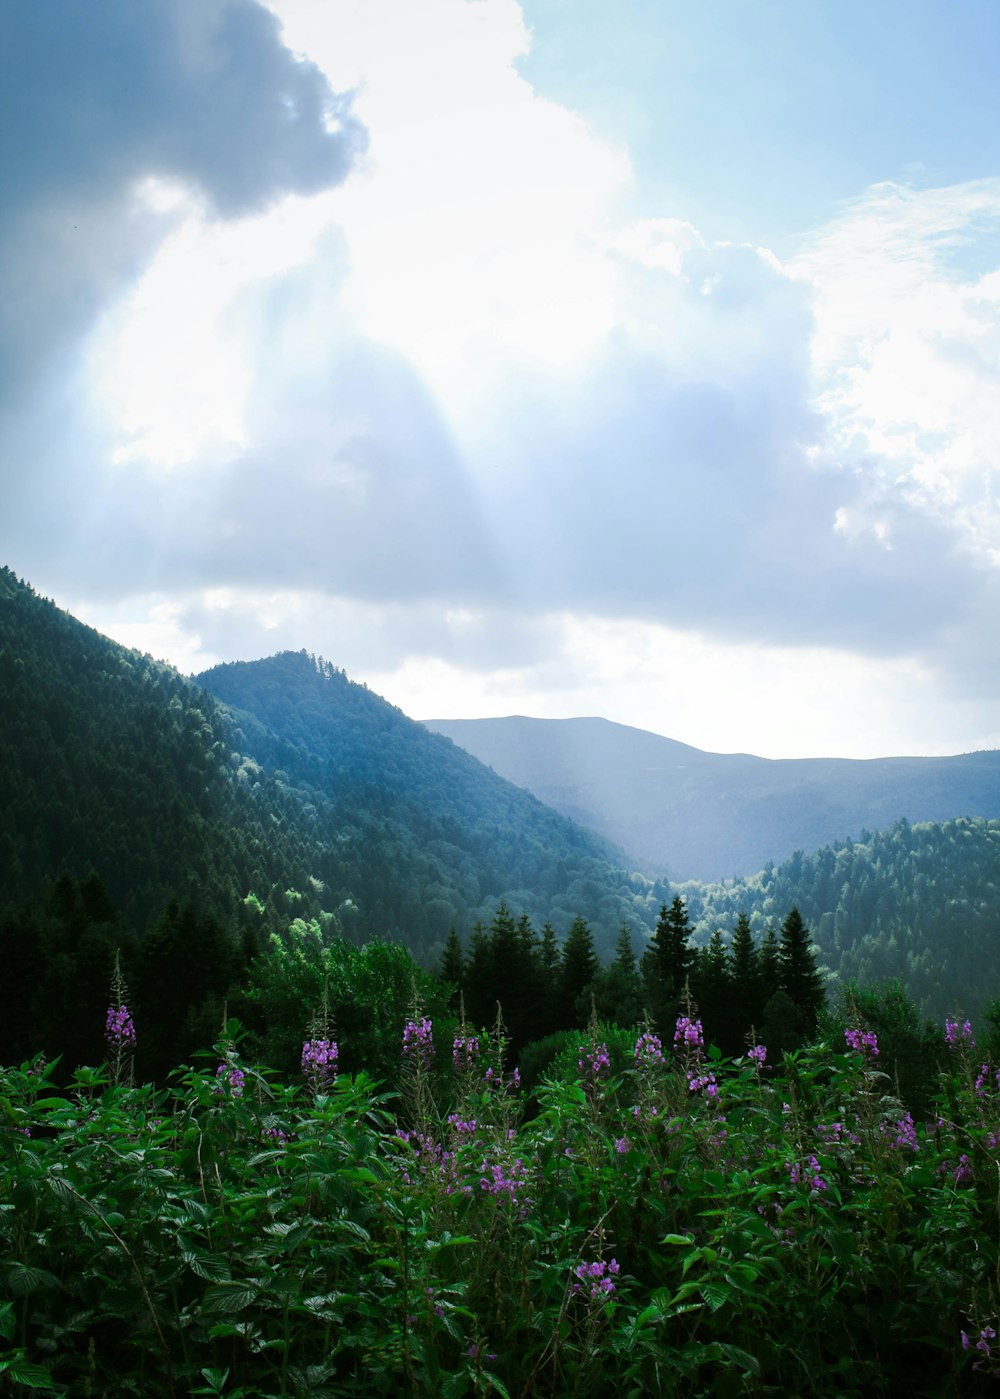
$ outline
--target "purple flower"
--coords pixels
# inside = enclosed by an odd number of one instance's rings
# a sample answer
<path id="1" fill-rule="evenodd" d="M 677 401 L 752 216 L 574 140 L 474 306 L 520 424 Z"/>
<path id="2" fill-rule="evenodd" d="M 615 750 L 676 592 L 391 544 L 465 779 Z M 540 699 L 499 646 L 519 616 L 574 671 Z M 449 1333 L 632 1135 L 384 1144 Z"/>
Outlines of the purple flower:
<path id="1" fill-rule="evenodd" d="M 471 1070 L 479 1056 L 480 1050 L 479 1039 L 475 1035 L 459 1033 L 455 1037 L 453 1043 L 453 1064 L 456 1071 L 462 1072 Z"/>
<path id="2" fill-rule="evenodd" d="M 848 1047 L 859 1053 L 864 1057 L 873 1059 L 879 1057 L 879 1051 L 876 1034 L 871 1031 L 864 1031 L 856 1027 L 844 1029 L 844 1036 Z"/>
<path id="3" fill-rule="evenodd" d="M 699 1054 L 704 1050 L 704 1038 L 702 1024 L 699 1018 L 693 1019 L 685 1015 L 677 1018 L 674 1036 L 674 1046 L 687 1050 L 693 1050 Z"/>
<path id="4" fill-rule="evenodd" d="M 891 1121 L 883 1120 L 880 1124 L 880 1133 L 889 1140 L 891 1145 L 899 1150 L 906 1149 L 916 1153 L 918 1146 L 915 1125 L 910 1112 L 905 1112 L 898 1118 Z"/>
<path id="5" fill-rule="evenodd" d="M 133 1049 L 136 1043 L 136 1035 L 132 1018 L 127 1007 L 124 1003 L 117 1007 L 109 1006 L 107 1014 L 105 1030 L 105 1037 L 108 1043 L 116 1050 Z"/>
<path id="6" fill-rule="evenodd" d="M 303 1042 L 301 1061 L 302 1071 L 314 1093 L 318 1094 L 327 1092 L 336 1081 L 339 1049 L 336 1041 L 318 1038 Z"/>
<path id="7" fill-rule="evenodd" d="M 949 1045 L 957 1045 L 968 1043 L 971 1048 L 975 1048 L 975 1041 L 970 1020 L 966 1020 L 960 1025 L 958 1021 L 947 1018 L 945 1022 L 945 1030 L 946 1040 Z"/>
<path id="8" fill-rule="evenodd" d="M 242 1096 L 245 1084 L 245 1076 L 242 1069 L 229 1063 L 220 1063 L 215 1074 L 218 1081 L 218 1092 L 225 1092 L 234 1099 Z"/>
<path id="9" fill-rule="evenodd" d="M 659 1037 L 652 1032 L 646 1031 L 638 1039 L 635 1046 L 634 1057 L 637 1067 L 649 1067 L 664 1063 L 662 1043 Z"/>
<path id="10" fill-rule="evenodd" d="M 815 1154 L 810 1154 L 801 1161 L 786 1162 L 786 1167 L 792 1184 L 806 1184 L 811 1191 L 820 1192 L 827 1190 L 828 1186 L 821 1173 L 821 1166 Z"/>
<path id="11" fill-rule="evenodd" d="M 950 1175 L 952 1182 L 956 1185 L 965 1185 L 971 1183 L 973 1179 L 973 1172 L 968 1154 L 962 1154 L 955 1168 L 951 1170 Z M 942 1164 L 942 1170 L 947 1171 L 947 1165 Z"/>
<path id="12" fill-rule="evenodd" d="M 615 1279 L 620 1270 L 617 1261 L 613 1258 L 608 1262 L 598 1260 L 590 1263 L 582 1262 L 574 1269 L 577 1281 L 573 1286 L 574 1293 L 586 1296 L 590 1301 L 603 1302 L 610 1300 L 616 1290 Z"/>
<path id="13" fill-rule="evenodd" d="M 767 1055 L 767 1049 L 765 1045 L 761 1044 L 754 1044 L 747 1050 L 747 1057 L 753 1061 L 757 1065 L 761 1066 L 765 1063 Z"/>
<path id="14" fill-rule="evenodd" d="M 579 1070 L 583 1077 L 586 1086 L 594 1087 L 603 1079 L 607 1077 L 610 1070 L 610 1061 L 607 1045 L 602 1042 L 593 1045 L 585 1054 L 581 1053 L 578 1062 Z"/>
<path id="15" fill-rule="evenodd" d="M 428 1065 L 433 1057 L 434 1053 L 432 1021 L 424 1015 L 419 1021 L 411 1019 L 407 1021 L 404 1027 L 402 1051 L 404 1058 Z"/>
<path id="16" fill-rule="evenodd" d="M 692 1072 L 688 1072 L 689 1091 L 693 1093 L 703 1093 L 706 1099 L 713 1100 L 718 1098 L 719 1090 L 715 1076 L 711 1071 L 701 1074 Z"/>

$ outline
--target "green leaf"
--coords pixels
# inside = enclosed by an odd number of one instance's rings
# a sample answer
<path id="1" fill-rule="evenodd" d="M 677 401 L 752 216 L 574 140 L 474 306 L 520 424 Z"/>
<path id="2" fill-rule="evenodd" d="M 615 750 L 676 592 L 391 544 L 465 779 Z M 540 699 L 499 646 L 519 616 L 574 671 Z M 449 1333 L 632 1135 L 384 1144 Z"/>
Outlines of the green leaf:
<path id="1" fill-rule="evenodd" d="M 16 1359 L 10 1362 L 0 1361 L 0 1370 L 7 1379 L 33 1389 L 54 1390 L 56 1386 L 50 1374 L 43 1366 L 21 1359 Z"/>
<path id="2" fill-rule="evenodd" d="M 483 1370 L 483 1379 L 487 1382 L 491 1389 L 501 1396 L 501 1399 L 510 1399 L 509 1392 L 499 1377 L 491 1372 Z M 485 1393 L 489 1393 L 488 1389 Z"/>
<path id="3" fill-rule="evenodd" d="M 756 1357 L 736 1346 L 728 1343 L 721 1343 L 721 1351 L 725 1357 L 756 1378 L 760 1376 L 760 1364 Z"/>
<path id="4" fill-rule="evenodd" d="M 699 1290 L 712 1311 L 716 1312 L 731 1299 L 728 1289 L 718 1283 L 706 1282 L 700 1285 Z"/>
<path id="5" fill-rule="evenodd" d="M 5 1282 L 11 1293 L 17 1296 L 24 1296 L 43 1288 L 59 1286 L 59 1280 L 54 1274 L 42 1268 L 34 1267 L 16 1261 L 8 1265 L 5 1271 Z"/>
<path id="6" fill-rule="evenodd" d="M 202 1305 L 203 1312 L 213 1314 L 227 1314 L 239 1312 L 252 1304 L 259 1294 L 257 1289 L 244 1283 L 236 1283 L 228 1285 L 223 1284 L 209 1289 L 205 1294 Z"/>
<path id="7" fill-rule="evenodd" d="M 228 1282 L 232 1280 L 231 1271 L 228 1261 L 219 1257 L 203 1253 L 184 1254 L 185 1260 L 191 1268 L 194 1273 L 203 1278 L 217 1283 Z"/>

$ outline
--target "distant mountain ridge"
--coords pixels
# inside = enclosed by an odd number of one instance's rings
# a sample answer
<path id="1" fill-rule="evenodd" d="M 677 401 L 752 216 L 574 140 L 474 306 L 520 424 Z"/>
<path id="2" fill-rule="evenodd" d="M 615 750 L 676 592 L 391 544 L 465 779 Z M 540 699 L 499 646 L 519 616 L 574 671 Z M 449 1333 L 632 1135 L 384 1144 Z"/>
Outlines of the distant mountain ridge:
<path id="1" fill-rule="evenodd" d="M 768 759 L 746 754 L 713 754 L 665 737 L 598 718 L 551 720 L 513 716 L 496 719 L 425 721 L 429 729 L 445 735 L 504 776 L 555 809 L 606 836 L 649 876 L 710 882 L 754 873 L 769 863 L 890 826 L 904 818 L 912 822 L 945 821 L 958 817 L 1000 818 L 1000 750 L 945 757 L 894 757 L 878 759 Z"/>
<path id="2" fill-rule="evenodd" d="M 622 868 L 623 858 L 602 837 L 580 828 L 340 672 L 302 652 L 285 652 L 266 660 L 216 667 L 195 681 L 94 631 L 38 594 L 7 568 L 0 568 L 0 912 L 39 897 L 63 870 L 79 881 L 94 871 L 133 926 L 141 931 L 176 897 L 235 926 L 263 917 L 272 929 L 301 916 L 355 938 L 395 935 L 428 962 L 436 959 L 452 924 L 465 933 L 477 918 L 491 919 L 499 900 L 564 934 L 578 912 L 591 921 L 600 948 L 610 951 L 622 920 L 647 928 L 655 916 L 656 892 L 648 882 Z"/>

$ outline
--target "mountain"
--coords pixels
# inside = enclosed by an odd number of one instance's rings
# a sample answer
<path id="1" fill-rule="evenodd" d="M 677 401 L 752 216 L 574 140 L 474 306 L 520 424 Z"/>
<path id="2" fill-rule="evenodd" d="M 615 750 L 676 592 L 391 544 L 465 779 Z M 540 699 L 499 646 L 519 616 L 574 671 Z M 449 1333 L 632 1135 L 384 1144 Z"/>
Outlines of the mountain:
<path id="1" fill-rule="evenodd" d="M 809 927 L 823 965 L 844 982 L 866 983 L 898 977 L 926 1011 L 940 1017 L 959 1010 L 975 1016 L 987 1002 L 1000 996 L 1000 820 L 961 818 L 945 822 L 912 825 L 905 819 L 860 841 L 842 841 L 807 856 L 799 852 L 777 867 L 769 865 L 754 876 L 722 885 L 688 885 L 681 889 L 700 938 L 706 939 L 712 929 L 731 930 L 740 912 L 746 912 L 758 936 L 769 925 L 777 926 L 792 906 L 797 907 Z"/>
<path id="2" fill-rule="evenodd" d="M 1000 750 L 945 757 L 895 757 L 880 759 L 767 759 L 750 755 L 709 753 L 668 738 L 597 718 L 546 720 L 517 717 L 499 719 L 426 721 L 429 729 L 448 736 L 494 770 L 569 817 L 596 830 L 625 851 L 631 863 L 653 877 L 710 881 L 751 874 L 767 863 L 890 826 L 904 817 L 912 822 L 945 821 L 958 816 L 1000 818 Z"/>
<path id="3" fill-rule="evenodd" d="M 437 956 L 452 922 L 465 931 L 476 918 L 490 918 L 501 898 L 540 925 L 548 917 L 562 935 L 578 912 L 592 922 L 599 945 L 611 949 L 621 920 L 649 926 L 657 899 L 647 881 L 620 868 L 624 858 L 601 837 L 583 830 L 328 665 L 300 652 L 215 669 L 193 681 L 160 663 L 114 643 L 40 597 L 8 569 L 0 569 L 0 908 L 17 906 L 65 871 L 80 881 L 93 871 L 134 926 L 144 927 L 175 897 L 235 925 L 253 916 L 279 927 L 298 914 L 360 938 L 391 933 L 428 960 Z"/>

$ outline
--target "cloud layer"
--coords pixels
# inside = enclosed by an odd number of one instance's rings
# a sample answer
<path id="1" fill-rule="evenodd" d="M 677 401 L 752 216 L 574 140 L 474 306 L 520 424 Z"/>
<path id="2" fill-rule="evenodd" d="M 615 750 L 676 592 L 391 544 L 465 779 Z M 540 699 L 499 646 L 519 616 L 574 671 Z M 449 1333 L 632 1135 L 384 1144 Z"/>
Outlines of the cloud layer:
<path id="1" fill-rule="evenodd" d="M 934 749 L 935 715 L 951 704 L 953 741 L 999 741 L 997 612 L 1000 557 L 996 443 L 1000 438 L 1000 179 L 923 190 L 891 182 L 858 194 L 784 262 L 763 247 L 705 239 L 679 209 L 646 203 L 624 152 L 531 88 L 516 68 L 530 41 L 516 0 L 349 5 L 273 0 L 286 27 L 253 0 L 52 2 L 44 11 L 20 2 L 0 18 L 0 214 L 0 444 L 6 464 L 0 546 L 10 563 L 120 635 L 198 664 L 303 644 L 441 715 L 467 702 L 554 713 L 590 708 L 669 732 L 674 677 L 657 651 L 671 648 L 704 694 L 738 669 L 762 733 L 789 729 L 799 691 L 826 685 L 880 716 L 874 751 L 893 751 L 892 718 L 919 691 L 927 708 L 906 720 L 912 743 Z M 769 716 L 768 675 L 787 678 L 786 715 Z M 716 747 L 756 746 L 686 731 L 674 736 Z M 860 725 L 840 714 L 842 752 Z"/>

